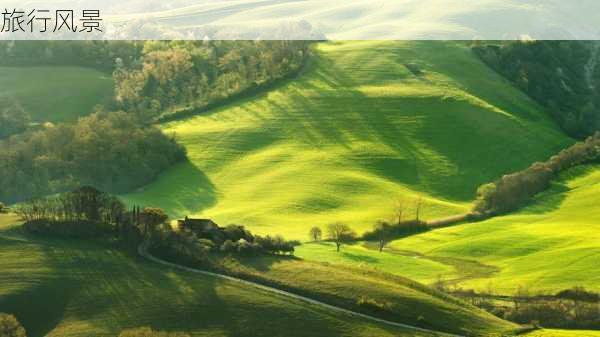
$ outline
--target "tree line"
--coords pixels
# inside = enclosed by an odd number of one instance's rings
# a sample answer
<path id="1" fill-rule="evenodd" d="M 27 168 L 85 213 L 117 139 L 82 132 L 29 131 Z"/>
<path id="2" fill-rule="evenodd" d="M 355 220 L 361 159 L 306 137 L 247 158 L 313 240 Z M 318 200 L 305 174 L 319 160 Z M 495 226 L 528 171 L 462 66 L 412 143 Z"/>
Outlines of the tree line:
<path id="1" fill-rule="evenodd" d="M 11 203 L 31 198 L 70 190 L 79 186 L 90 185 L 109 192 L 122 192 L 129 191 L 150 182 L 161 172 L 173 164 L 185 159 L 185 149 L 177 144 L 173 136 L 164 135 L 158 128 L 151 126 L 142 127 L 140 122 L 134 115 L 123 112 L 104 112 L 100 111 L 83 118 L 72 124 L 47 124 L 39 130 L 24 133 L 0 141 L 0 201 Z"/>
<path id="2" fill-rule="evenodd" d="M 181 228 L 175 229 L 171 226 L 165 226 L 156 231 L 148 243 L 150 250 L 159 256 L 188 265 L 211 265 L 212 257 L 235 256 L 258 256 L 268 254 L 280 255 L 285 254 L 293 254 L 296 246 L 301 244 L 297 241 L 289 241 L 280 236 L 262 236 L 253 234 L 242 225 L 231 224 L 225 227 L 218 227 L 211 231 L 197 231 L 187 228 Z"/>
<path id="3" fill-rule="evenodd" d="M 245 91 L 286 76 L 300 68 L 308 55 L 308 42 L 304 41 L 146 41 L 138 61 L 131 66 L 117 67 L 114 72 L 116 104 L 118 108 L 141 114 L 148 120 L 174 113 L 179 109 L 206 106 L 214 102 L 223 100 Z"/>
<path id="4" fill-rule="evenodd" d="M 570 135 L 577 138 L 583 138 L 593 134 L 600 129 L 600 96 L 598 92 L 600 85 L 600 67 L 596 67 L 596 63 L 600 61 L 599 44 L 595 41 L 506 41 L 508 42 L 490 44 L 476 43 L 473 47 L 474 52 L 486 63 L 530 96 L 543 105 L 563 129 Z"/>
<path id="5" fill-rule="evenodd" d="M 90 67 L 112 74 L 115 84 L 115 97 L 107 106 L 98 108 L 96 112 L 73 123 L 47 124 L 32 129 L 28 115 L 17 102 L 0 101 L 0 201 L 11 203 L 34 197 L 68 190 L 80 186 L 91 185 L 102 190 L 117 193 L 130 191 L 151 181 L 161 172 L 174 163 L 185 159 L 185 153 L 172 136 L 167 136 L 151 125 L 160 116 L 165 116 L 182 107 L 205 107 L 282 78 L 299 69 L 308 55 L 308 42 L 302 41 L 6 41 L 0 43 L 0 57 L 5 65 L 20 66 L 61 65 L 76 65 Z"/>
<path id="6" fill-rule="evenodd" d="M 362 236 L 358 236 L 347 224 L 339 222 L 328 224 L 325 229 L 325 237 L 322 229 L 318 226 L 314 226 L 309 229 L 308 236 L 310 240 L 315 242 L 323 240 L 328 240 L 336 245 L 336 251 L 339 252 L 342 246 L 354 242 L 358 240 L 373 241 L 377 242 L 379 252 L 382 252 L 385 247 L 390 242 L 403 236 L 423 232 L 429 230 L 426 222 L 422 220 L 422 214 L 424 206 L 423 198 L 419 196 L 415 198 L 399 198 L 395 207 L 392 221 L 379 220 L 374 223 L 371 231 L 365 232 Z M 411 211 L 414 218 L 407 218 Z"/>
<path id="7" fill-rule="evenodd" d="M 295 246 L 299 245 L 299 241 L 289 241 L 280 236 L 264 236 L 254 235 L 242 225 L 231 224 L 225 227 L 216 226 L 207 231 L 183 227 L 175 229 L 170 224 L 168 215 L 161 208 L 134 206 L 129 210 L 118 197 L 89 186 L 84 186 L 74 190 L 49 197 L 31 199 L 16 206 L 14 210 L 24 222 L 24 228 L 31 233 L 46 236 L 88 238 L 108 237 L 117 239 L 126 243 L 131 248 L 145 241 L 148 247 L 155 252 L 188 260 L 203 261 L 209 253 L 242 255 L 249 256 L 264 254 L 293 254 Z"/>
<path id="8" fill-rule="evenodd" d="M 518 287 L 512 296 L 493 295 L 491 288 L 484 292 L 477 292 L 473 290 L 455 289 L 449 289 L 442 284 L 437 284 L 438 289 L 464 299 L 477 306 L 503 319 L 522 324 L 531 324 L 536 327 L 571 329 L 600 329 L 600 294 L 578 286 L 563 290 L 553 294 L 539 295 L 531 294 L 527 288 L 522 286 Z"/>
<path id="9" fill-rule="evenodd" d="M 536 162 L 527 169 L 503 176 L 494 182 L 483 185 L 478 188 L 474 210 L 476 214 L 487 216 L 509 212 L 525 205 L 532 197 L 548 188 L 553 178 L 560 172 L 574 166 L 600 161 L 600 131 L 596 134 L 563 150 L 545 162 Z"/>

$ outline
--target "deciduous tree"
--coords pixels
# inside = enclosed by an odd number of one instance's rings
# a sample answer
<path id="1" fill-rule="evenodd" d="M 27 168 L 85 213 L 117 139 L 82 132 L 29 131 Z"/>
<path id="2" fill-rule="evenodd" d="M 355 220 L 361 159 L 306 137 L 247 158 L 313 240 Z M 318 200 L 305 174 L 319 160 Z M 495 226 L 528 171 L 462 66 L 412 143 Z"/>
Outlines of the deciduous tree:
<path id="1" fill-rule="evenodd" d="M 340 252 L 340 248 L 343 244 L 347 244 L 355 239 L 356 235 L 347 224 L 341 223 L 332 223 L 327 226 L 327 230 L 328 238 L 333 241 L 336 245 L 336 251 Z"/>
<path id="2" fill-rule="evenodd" d="M 322 231 L 319 227 L 315 226 L 309 230 L 309 236 L 312 241 L 320 241 L 322 237 Z"/>

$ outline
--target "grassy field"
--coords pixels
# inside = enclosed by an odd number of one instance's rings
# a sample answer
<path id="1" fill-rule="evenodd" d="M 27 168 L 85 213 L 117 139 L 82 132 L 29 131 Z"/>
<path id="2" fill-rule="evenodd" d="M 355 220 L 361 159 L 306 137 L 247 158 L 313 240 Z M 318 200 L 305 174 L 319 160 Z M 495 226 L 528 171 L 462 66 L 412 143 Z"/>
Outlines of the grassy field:
<path id="1" fill-rule="evenodd" d="M 596 272 L 600 266 L 600 206 L 597 201 L 600 190 L 600 166 L 587 166 L 573 169 L 564 173 L 559 181 L 549 190 L 538 196 L 532 205 L 514 214 L 495 218 L 479 223 L 467 224 L 433 231 L 393 242 L 391 249 L 418 252 L 429 257 L 444 257 L 465 259 L 496 268 L 497 272 L 472 278 L 460 283 L 461 286 L 483 290 L 490 288 L 499 293 L 511 293 L 519 286 L 527 287 L 533 292 L 553 292 L 578 285 L 597 291 L 600 291 L 600 275 Z M 420 280 L 419 274 L 407 272 L 402 275 Z M 448 278 L 455 277 L 451 273 Z"/>
<path id="2" fill-rule="evenodd" d="M 73 120 L 80 116 L 90 113 L 95 105 L 104 103 L 113 96 L 113 84 L 111 76 L 89 68 L 57 66 L 41 66 L 39 67 L 0 67 L 0 98 L 18 102 L 30 115 L 34 122 L 50 121 L 55 122 Z"/>
<path id="3" fill-rule="evenodd" d="M 516 325 L 502 320 L 484 311 L 402 277 L 376 271 L 371 269 L 345 267 L 328 263 L 319 263 L 296 258 L 263 257 L 237 260 L 229 260 L 225 264 L 227 270 L 266 282 L 277 284 L 287 289 L 345 307 L 349 307 L 357 311 L 412 325 L 421 325 L 429 329 L 465 335 L 490 336 L 516 329 Z M 356 304 L 361 297 L 377 302 L 376 308 L 372 305 L 363 306 Z"/>
<path id="4" fill-rule="evenodd" d="M 313 61 L 299 78 L 261 96 L 241 101 L 196 117 L 163 125 L 165 133 L 176 133 L 179 141 L 187 148 L 190 161 L 169 170 L 154 183 L 124 197 L 129 202 L 165 208 L 171 216 L 200 215 L 213 218 L 219 224 L 242 223 L 259 233 L 280 233 L 290 238 L 306 239 L 308 227 L 338 221 L 347 222 L 359 232 L 369 228 L 378 219 L 389 219 L 399 198 L 407 199 L 422 195 L 425 201 L 423 215 L 426 219 L 462 213 L 468 210 L 477 186 L 508 172 L 523 168 L 535 160 L 546 158 L 570 142 L 537 105 L 480 62 L 465 44 L 454 42 L 366 42 L 324 43 L 316 45 Z"/>
<path id="5" fill-rule="evenodd" d="M 161 266 L 128 256 L 104 246 L 85 242 L 35 239 L 31 243 L 0 239 L 0 311 L 14 313 L 25 327 L 30 337 L 53 336 L 116 336 L 120 330 L 142 325 L 170 331 L 188 331 L 194 336 L 365 336 L 416 336 L 427 337 L 431 335 L 372 323 L 250 287 L 198 275 L 166 269 Z M 0 215 L 0 235 L 16 236 L 7 226 L 15 222 L 15 217 Z"/>
<path id="6" fill-rule="evenodd" d="M 412 254 L 394 254 L 387 248 L 382 254 L 374 247 L 362 242 L 352 245 L 342 247 L 340 253 L 336 252 L 335 244 L 327 242 L 306 243 L 296 248 L 295 255 L 304 259 L 329 263 L 382 271 L 399 275 L 410 275 L 411 278 L 416 279 L 423 283 L 430 284 L 437 281 L 439 275 L 456 275 L 456 272 L 452 265 L 442 263 L 438 261 L 420 258 Z"/>
<path id="7" fill-rule="evenodd" d="M 527 337 L 600 337 L 600 331 L 594 331 L 572 330 L 557 330 L 545 329 L 522 335 L 522 336 Z"/>

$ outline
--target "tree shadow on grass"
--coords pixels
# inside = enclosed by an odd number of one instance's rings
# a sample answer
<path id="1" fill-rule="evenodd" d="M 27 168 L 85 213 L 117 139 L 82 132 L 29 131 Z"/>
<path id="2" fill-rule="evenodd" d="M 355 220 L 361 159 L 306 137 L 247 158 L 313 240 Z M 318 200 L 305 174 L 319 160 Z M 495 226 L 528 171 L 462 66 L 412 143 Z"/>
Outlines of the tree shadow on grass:
<path id="1" fill-rule="evenodd" d="M 347 252 L 341 251 L 343 252 L 340 252 L 343 257 L 344 258 L 352 261 L 355 262 L 363 263 L 372 264 L 378 263 L 379 261 L 377 258 L 369 256 L 355 254 Z"/>

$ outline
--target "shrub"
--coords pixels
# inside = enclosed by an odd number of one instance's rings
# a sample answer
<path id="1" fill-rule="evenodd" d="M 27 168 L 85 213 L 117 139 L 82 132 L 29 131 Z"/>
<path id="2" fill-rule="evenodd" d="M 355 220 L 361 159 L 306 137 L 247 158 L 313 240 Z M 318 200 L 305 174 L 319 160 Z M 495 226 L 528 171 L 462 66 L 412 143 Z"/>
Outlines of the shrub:
<path id="1" fill-rule="evenodd" d="M 190 335 L 186 333 L 180 332 L 169 332 L 153 330 L 152 328 L 148 327 L 142 327 L 138 328 L 123 330 L 117 337 L 190 337 Z"/>
<path id="2" fill-rule="evenodd" d="M 236 246 L 234 242 L 228 239 L 224 241 L 220 248 L 220 251 L 226 253 L 230 253 L 235 251 L 236 250 Z"/>
<path id="3" fill-rule="evenodd" d="M 389 310 L 392 308 L 391 307 L 390 303 L 382 301 L 367 297 L 368 296 L 361 296 L 357 299 L 356 303 L 358 306 L 363 307 L 372 311 L 380 312 Z"/>
<path id="4" fill-rule="evenodd" d="M 26 337 L 26 332 L 25 330 L 14 316 L 9 314 L 4 313 L 0 313 L 0 337 Z"/>

